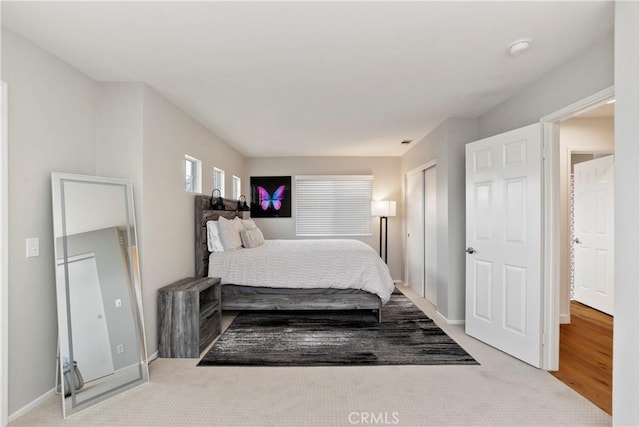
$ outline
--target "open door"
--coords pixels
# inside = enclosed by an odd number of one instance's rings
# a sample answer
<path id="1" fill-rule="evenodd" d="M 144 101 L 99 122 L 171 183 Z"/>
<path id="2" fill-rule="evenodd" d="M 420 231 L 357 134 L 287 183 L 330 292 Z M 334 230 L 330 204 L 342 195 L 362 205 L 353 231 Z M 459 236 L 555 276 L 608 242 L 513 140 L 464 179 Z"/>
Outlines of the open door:
<path id="1" fill-rule="evenodd" d="M 575 279 L 574 300 L 613 316 L 613 288 L 614 234 L 613 226 L 614 204 L 614 156 L 612 155 L 574 165 L 575 223 Z"/>
<path id="2" fill-rule="evenodd" d="M 541 125 L 536 124 L 471 143 L 466 146 L 466 239 L 467 243 L 466 280 L 466 333 L 534 366 L 541 367 L 542 290 L 541 199 Z"/>

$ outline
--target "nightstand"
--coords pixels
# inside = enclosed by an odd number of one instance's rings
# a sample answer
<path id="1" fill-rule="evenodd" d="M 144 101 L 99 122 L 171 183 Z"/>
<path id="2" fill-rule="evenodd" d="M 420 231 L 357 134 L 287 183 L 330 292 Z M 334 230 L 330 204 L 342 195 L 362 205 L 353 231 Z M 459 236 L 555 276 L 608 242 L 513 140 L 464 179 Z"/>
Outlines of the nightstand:
<path id="1" fill-rule="evenodd" d="M 159 330 L 159 357 L 168 358 L 198 358 L 202 352 L 221 333 L 221 287 L 219 278 L 192 278 L 183 279 L 159 289 L 158 302 Z"/>

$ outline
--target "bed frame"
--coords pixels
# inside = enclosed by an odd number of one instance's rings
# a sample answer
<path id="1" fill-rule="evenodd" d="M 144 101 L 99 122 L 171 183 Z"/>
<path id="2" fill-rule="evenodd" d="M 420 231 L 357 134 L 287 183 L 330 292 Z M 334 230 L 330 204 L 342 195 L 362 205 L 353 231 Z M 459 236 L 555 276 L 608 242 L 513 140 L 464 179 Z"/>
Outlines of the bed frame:
<path id="1" fill-rule="evenodd" d="M 375 312 L 380 323 L 382 303 L 378 296 L 364 291 L 357 292 L 336 290 L 331 294 L 307 292 L 296 295 L 271 294 L 267 293 L 240 295 L 225 295 L 223 285 L 222 300 L 222 310 L 229 310 L 371 310 Z M 207 277 L 209 264 L 209 252 L 207 246 L 206 222 L 210 220 L 216 220 L 221 216 L 230 219 L 237 217 L 244 219 L 250 218 L 250 212 L 237 210 L 237 200 L 223 199 L 224 209 L 211 209 L 211 196 L 197 195 L 195 199 L 195 277 Z"/>

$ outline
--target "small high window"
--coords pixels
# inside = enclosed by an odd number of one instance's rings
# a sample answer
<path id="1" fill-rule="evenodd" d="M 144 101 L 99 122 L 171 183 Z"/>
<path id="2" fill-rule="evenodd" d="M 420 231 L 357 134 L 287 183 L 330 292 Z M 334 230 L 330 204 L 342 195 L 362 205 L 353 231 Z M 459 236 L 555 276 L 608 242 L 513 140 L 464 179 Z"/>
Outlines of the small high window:
<path id="1" fill-rule="evenodd" d="M 225 197 L 225 174 L 224 170 L 214 167 L 213 170 L 213 189 L 217 189 L 220 191 L 220 195 L 221 197 Z"/>
<path id="2" fill-rule="evenodd" d="M 187 155 L 185 155 L 185 191 L 200 193 L 201 191 L 201 161 L 197 159 Z"/>
<path id="3" fill-rule="evenodd" d="M 233 182 L 232 194 L 232 198 L 236 200 L 240 199 L 241 191 L 241 179 L 237 176 L 233 175 L 233 179 L 232 184 Z"/>

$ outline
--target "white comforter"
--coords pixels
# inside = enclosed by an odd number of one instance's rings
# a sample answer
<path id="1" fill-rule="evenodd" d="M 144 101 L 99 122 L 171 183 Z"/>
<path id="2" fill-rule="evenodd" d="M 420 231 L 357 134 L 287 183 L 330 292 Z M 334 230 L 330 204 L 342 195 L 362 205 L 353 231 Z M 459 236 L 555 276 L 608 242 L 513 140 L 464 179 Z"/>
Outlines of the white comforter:
<path id="1" fill-rule="evenodd" d="M 245 248 L 222 252 L 211 253 L 209 260 L 209 277 L 221 277 L 221 284 L 232 284 L 248 286 L 286 288 L 316 288 L 357 289 L 378 295 L 384 304 L 388 301 L 393 290 L 394 285 L 387 266 L 370 246 L 360 241 L 343 239 L 331 240 L 266 240 L 264 244 L 258 247 L 249 249 Z"/>

